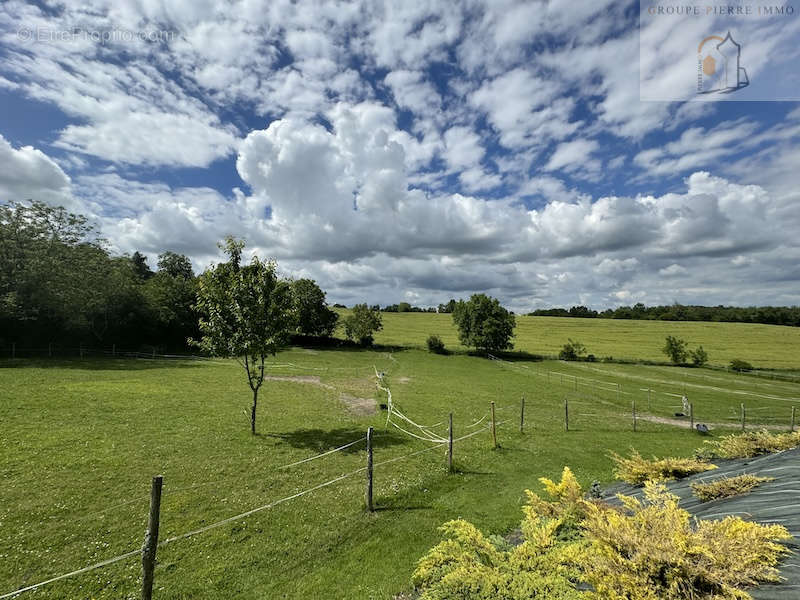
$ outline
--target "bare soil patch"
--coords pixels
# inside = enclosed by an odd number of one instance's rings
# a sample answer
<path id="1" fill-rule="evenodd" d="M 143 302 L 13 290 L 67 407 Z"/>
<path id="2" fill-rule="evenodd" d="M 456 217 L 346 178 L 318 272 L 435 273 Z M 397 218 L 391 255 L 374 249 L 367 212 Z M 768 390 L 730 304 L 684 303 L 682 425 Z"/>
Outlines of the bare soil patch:
<path id="1" fill-rule="evenodd" d="M 272 381 L 281 381 L 310 384 L 318 386 L 327 389 L 335 389 L 334 387 L 328 384 L 322 383 L 318 376 L 302 375 L 296 376 L 269 376 L 265 377 L 265 380 Z"/>
<path id="2" fill-rule="evenodd" d="M 362 398 L 357 397 L 347 394 L 341 394 L 340 399 L 351 413 L 358 416 L 368 416 L 377 413 L 377 404 L 374 399 Z"/>

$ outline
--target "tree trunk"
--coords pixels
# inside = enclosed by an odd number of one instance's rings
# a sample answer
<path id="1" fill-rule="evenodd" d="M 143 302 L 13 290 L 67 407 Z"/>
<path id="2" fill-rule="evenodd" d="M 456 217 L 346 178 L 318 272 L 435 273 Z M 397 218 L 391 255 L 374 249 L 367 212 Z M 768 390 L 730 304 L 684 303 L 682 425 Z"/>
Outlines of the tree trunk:
<path id="1" fill-rule="evenodd" d="M 256 435 L 256 425 L 255 427 L 256 419 L 256 413 L 258 394 L 258 388 L 253 390 L 253 403 L 251 409 L 251 434 Z"/>

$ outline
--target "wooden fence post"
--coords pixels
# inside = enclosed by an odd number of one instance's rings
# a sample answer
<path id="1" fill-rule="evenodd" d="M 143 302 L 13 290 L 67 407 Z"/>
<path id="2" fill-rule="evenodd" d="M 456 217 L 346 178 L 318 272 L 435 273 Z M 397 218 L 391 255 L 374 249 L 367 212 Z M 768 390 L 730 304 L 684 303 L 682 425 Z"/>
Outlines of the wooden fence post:
<path id="1" fill-rule="evenodd" d="M 521 402 L 520 423 L 520 433 L 524 433 L 524 424 L 525 402 L 525 398 L 524 393 L 521 398 Z"/>
<path id="2" fill-rule="evenodd" d="M 741 431 L 743 432 L 745 431 L 746 415 L 746 411 L 744 403 L 743 403 L 739 406 L 741 406 Z"/>
<path id="3" fill-rule="evenodd" d="M 565 397 L 564 402 L 564 408 L 565 414 L 564 412 L 565 420 L 565 431 L 569 431 L 569 416 L 568 403 L 568 399 L 569 398 Z"/>
<path id="4" fill-rule="evenodd" d="M 497 447 L 496 426 L 495 407 L 495 403 L 493 400 L 491 403 L 491 420 L 492 418 L 491 427 L 493 442 L 493 446 L 495 450 Z"/>
<path id="5" fill-rule="evenodd" d="M 365 493 L 366 505 L 369 512 L 373 512 L 373 456 L 372 439 L 373 427 L 369 427 L 367 431 L 366 440 L 367 457 L 366 476 L 366 491 Z"/>
<path id="6" fill-rule="evenodd" d="M 795 427 L 795 406 L 792 406 L 791 411 L 791 415 L 790 432 L 793 432 Z"/>
<path id="7" fill-rule="evenodd" d="M 690 425 L 690 429 L 694 430 L 694 420 L 693 409 L 693 405 L 691 402 L 689 405 Z"/>
<path id="8" fill-rule="evenodd" d="M 636 432 L 637 428 L 636 404 L 635 397 L 632 400 L 632 409 L 633 427 L 633 431 Z"/>
<path id="9" fill-rule="evenodd" d="M 156 555 L 158 543 L 161 495 L 163 480 L 162 476 L 155 476 L 152 480 L 148 526 L 142 550 L 142 585 L 141 594 L 142 600 L 151 600 L 154 576 L 154 569 L 156 562 Z"/>
<path id="10" fill-rule="evenodd" d="M 448 456 L 448 473 L 453 473 L 453 415 L 451 412 L 449 415 L 449 423 Z"/>

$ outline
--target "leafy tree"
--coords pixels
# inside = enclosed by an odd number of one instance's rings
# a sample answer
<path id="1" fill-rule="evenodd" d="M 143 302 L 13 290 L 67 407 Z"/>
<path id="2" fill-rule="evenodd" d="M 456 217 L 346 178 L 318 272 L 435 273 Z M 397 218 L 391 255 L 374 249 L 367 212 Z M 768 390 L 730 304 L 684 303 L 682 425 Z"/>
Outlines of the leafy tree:
<path id="1" fill-rule="evenodd" d="M 455 299 L 451 299 L 445 304 L 439 304 L 438 309 L 438 313 L 453 313 L 457 304 Z"/>
<path id="2" fill-rule="evenodd" d="M 147 257 L 137 251 L 135 251 L 131 257 L 131 260 L 133 265 L 134 273 L 142 280 L 146 280 L 153 276 L 153 273 L 147 263 Z"/>
<path id="3" fill-rule="evenodd" d="M 693 364 L 698 367 L 705 365 L 708 361 L 708 353 L 704 350 L 702 346 L 698 346 L 698 348 L 694 350 L 689 352 L 689 356 L 690 356 Z"/>
<path id="4" fill-rule="evenodd" d="M 193 279 L 194 275 L 191 262 L 187 256 L 169 251 L 167 251 L 159 255 L 158 266 L 159 271 L 167 274 L 174 278 Z"/>
<path id="5" fill-rule="evenodd" d="M 373 334 L 382 329 L 382 322 L 380 311 L 375 307 L 369 307 L 365 304 L 358 304 L 353 307 L 352 313 L 343 320 L 346 337 L 359 343 L 364 346 L 370 346 L 373 342 Z"/>
<path id="6" fill-rule="evenodd" d="M 397 306 L 397 312 L 403 313 L 406 312 L 411 312 L 412 308 L 409 302 L 400 302 Z"/>
<path id="7" fill-rule="evenodd" d="M 338 320 L 338 314 L 327 306 L 325 293 L 312 279 L 298 279 L 290 283 L 296 322 L 296 333 L 303 335 L 327 337 L 332 335 Z"/>
<path id="8" fill-rule="evenodd" d="M 586 347 L 581 343 L 568 338 L 568 343 L 564 344 L 559 354 L 559 359 L 571 361 L 578 360 L 586 351 Z"/>
<path id="9" fill-rule="evenodd" d="M 665 345 L 662 349 L 662 352 L 667 355 L 674 364 L 682 364 L 686 362 L 688 351 L 686 341 L 672 336 L 666 336 Z"/>
<path id="10" fill-rule="evenodd" d="M 500 305 L 499 301 L 484 294 L 475 294 L 467 301 L 460 300 L 456 305 L 453 315 L 453 320 L 458 329 L 461 343 L 483 352 L 504 350 L 513 347 L 511 340 L 516 322 L 515 317 Z"/>
<path id="11" fill-rule="evenodd" d="M 281 346 L 286 345 L 293 326 L 291 290 L 288 283 L 276 277 L 276 263 L 264 261 L 255 256 L 249 265 L 240 265 L 244 243 L 229 236 L 221 246 L 228 255 L 229 260 L 206 270 L 199 278 L 197 309 L 201 316 L 199 323 L 201 335 L 197 345 L 212 356 L 237 357 L 245 370 L 249 386 L 253 394 L 250 416 L 252 435 L 256 432 L 255 423 L 259 389 L 263 383 L 266 357 L 275 355 Z"/>

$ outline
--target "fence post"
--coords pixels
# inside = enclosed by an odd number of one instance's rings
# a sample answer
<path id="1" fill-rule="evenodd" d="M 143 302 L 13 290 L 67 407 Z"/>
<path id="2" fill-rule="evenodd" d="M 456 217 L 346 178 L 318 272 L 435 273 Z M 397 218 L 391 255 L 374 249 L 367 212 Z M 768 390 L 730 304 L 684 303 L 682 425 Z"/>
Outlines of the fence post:
<path id="1" fill-rule="evenodd" d="M 448 472 L 451 473 L 453 472 L 453 415 L 451 412 L 449 415 L 449 432 L 448 449 Z"/>
<path id="2" fill-rule="evenodd" d="M 792 406 L 791 411 L 791 415 L 790 432 L 794 432 L 795 422 L 795 406 Z"/>
<path id="3" fill-rule="evenodd" d="M 520 424 L 520 433 L 524 433 L 524 424 L 525 402 L 525 397 L 523 393 L 521 400 Z"/>
<path id="4" fill-rule="evenodd" d="M 693 409 L 693 405 L 691 402 L 689 405 L 690 425 L 690 429 L 694 430 L 694 420 Z"/>
<path id="5" fill-rule="evenodd" d="M 156 555 L 158 543 L 161 495 L 162 489 L 163 479 L 161 475 L 153 477 L 152 481 L 150 503 L 150 510 L 147 530 L 142 550 L 142 585 L 141 594 L 142 600 L 151 600 L 154 576 L 154 569 L 156 562 Z"/>
<path id="6" fill-rule="evenodd" d="M 569 416 L 568 403 L 568 399 L 569 398 L 565 397 L 564 402 L 564 406 L 565 414 L 564 412 L 565 420 L 565 431 L 569 431 Z"/>
<path id="7" fill-rule="evenodd" d="M 157 348 L 153 347 L 152 352 L 152 359 L 155 359 L 156 349 Z"/>
<path id="8" fill-rule="evenodd" d="M 366 440 L 367 459 L 366 474 L 366 489 L 365 496 L 367 508 L 369 512 L 373 512 L 373 456 L 372 439 L 373 427 L 369 427 L 367 431 Z"/>
<path id="9" fill-rule="evenodd" d="M 636 432 L 637 428 L 636 404 L 635 397 L 632 400 L 632 409 L 633 427 L 633 431 Z"/>
<path id="10" fill-rule="evenodd" d="M 743 403 L 739 406 L 741 406 L 741 431 L 744 432 L 745 430 L 746 415 L 746 411 L 744 403 Z"/>
<path id="11" fill-rule="evenodd" d="M 491 416 L 492 420 L 491 427 L 493 442 L 493 446 L 495 450 L 497 447 L 496 426 L 495 407 L 495 403 L 493 400 L 491 403 Z"/>

